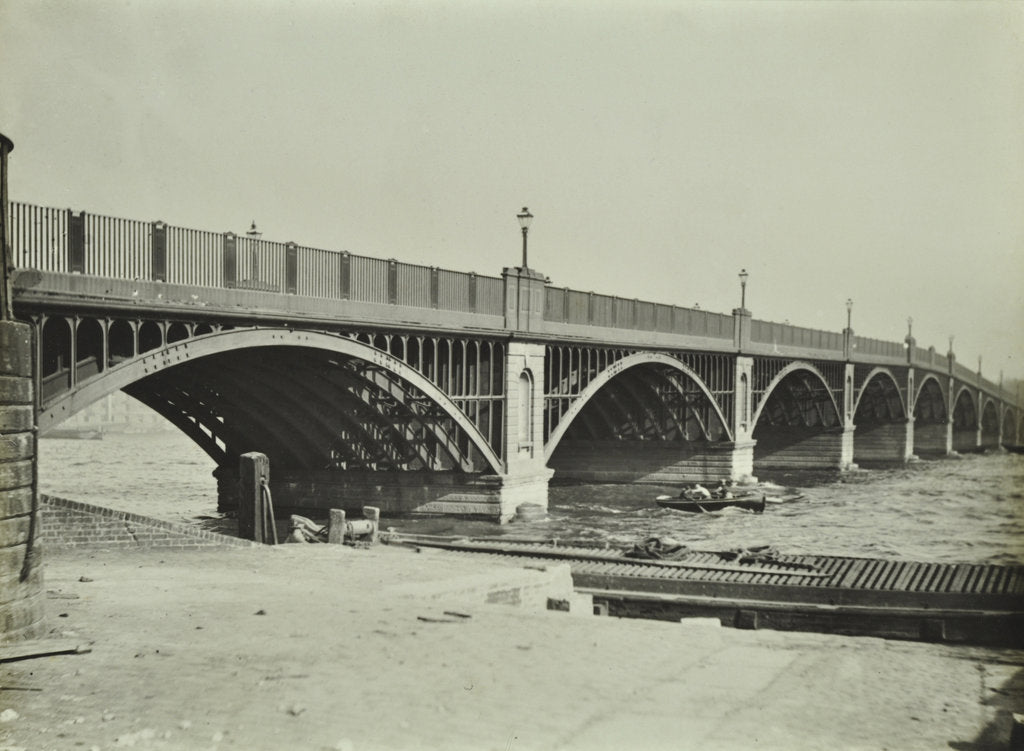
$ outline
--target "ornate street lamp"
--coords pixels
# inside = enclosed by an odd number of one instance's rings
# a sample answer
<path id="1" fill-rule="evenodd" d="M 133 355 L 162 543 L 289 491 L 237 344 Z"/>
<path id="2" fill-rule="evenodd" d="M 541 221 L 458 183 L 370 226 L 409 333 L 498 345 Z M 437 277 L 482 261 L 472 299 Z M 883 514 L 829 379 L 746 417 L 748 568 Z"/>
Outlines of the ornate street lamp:
<path id="1" fill-rule="evenodd" d="M 907 320 L 908 330 L 908 334 L 907 336 L 908 340 L 912 338 L 912 330 L 913 318 L 908 316 Z"/>
<path id="2" fill-rule="evenodd" d="M 523 244 L 522 257 L 522 268 L 525 269 L 528 267 L 527 258 L 527 238 L 528 232 L 533 216 L 529 211 L 527 207 L 523 207 L 522 211 L 516 216 L 522 231 Z"/>
<path id="3" fill-rule="evenodd" d="M 851 324 L 852 314 L 853 305 L 854 305 L 852 298 L 848 298 L 846 302 L 847 316 L 847 328 L 848 330 L 852 328 Z"/>
<path id="4" fill-rule="evenodd" d="M 742 269 L 738 276 L 741 284 L 741 311 L 745 311 L 745 293 L 747 281 L 749 274 L 745 269 Z"/>

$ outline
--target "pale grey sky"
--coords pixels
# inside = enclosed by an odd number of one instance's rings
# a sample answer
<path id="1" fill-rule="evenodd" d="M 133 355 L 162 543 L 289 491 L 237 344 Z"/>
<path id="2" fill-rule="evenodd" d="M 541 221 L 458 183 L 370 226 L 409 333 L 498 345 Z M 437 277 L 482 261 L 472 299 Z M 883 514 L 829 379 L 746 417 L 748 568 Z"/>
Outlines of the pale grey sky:
<path id="1" fill-rule="evenodd" d="M 243 231 L 254 218 L 267 238 L 494 275 L 521 260 L 516 212 L 527 204 L 536 217 L 530 235 L 530 264 L 562 286 L 727 312 L 739 303 L 739 268 L 750 271 L 747 301 L 755 317 L 836 331 L 845 326 L 847 296 L 854 298 L 853 328 L 861 335 L 901 341 L 911 315 L 919 345 L 945 351 L 951 333 L 959 360 L 992 378 L 1024 375 L 1024 3 L 956 2 L 494 2 L 132 1 L 50 2 L 0 0 L 0 130 L 14 140 L 9 192 L 17 200 L 219 231 Z"/>

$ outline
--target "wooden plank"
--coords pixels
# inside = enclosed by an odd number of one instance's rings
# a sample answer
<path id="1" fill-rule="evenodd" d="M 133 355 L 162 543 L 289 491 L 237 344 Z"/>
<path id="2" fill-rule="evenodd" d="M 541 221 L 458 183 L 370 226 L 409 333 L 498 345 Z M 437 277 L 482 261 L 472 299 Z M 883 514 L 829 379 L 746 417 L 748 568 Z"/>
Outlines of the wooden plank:
<path id="1" fill-rule="evenodd" d="M 968 564 L 956 564 L 957 571 L 950 584 L 948 590 L 957 593 L 964 593 L 964 584 L 974 567 Z"/>
<path id="2" fill-rule="evenodd" d="M 1013 594 L 1015 590 L 1019 590 L 1020 575 L 1017 569 L 1007 569 L 1005 578 L 1004 591 L 1005 594 Z"/>
<path id="3" fill-rule="evenodd" d="M 981 565 L 972 566 L 972 571 L 965 584 L 965 593 L 976 593 L 979 587 L 979 583 L 983 578 L 983 576 L 986 572 L 986 566 Z"/>
<path id="4" fill-rule="evenodd" d="M 1006 574 L 1006 570 L 996 566 L 992 566 L 988 579 L 985 580 L 985 592 L 989 594 L 1002 594 L 1002 580 Z"/>
<path id="5" fill-rule="evenodd" d="M 878 588 L 892 591 L 894 583 L 899 579 L 906 567 L 905 561 L 891 561 L 885 578 L 878 583 Z"/>
<path id="6" fill-rule="evenodd" d="M 881 561 L 875 572 L 865 581 L 864 588 L 875 589 L 882 589 L 881 583 L 890 575 L 895 566 L 895 562 L 886 560 L 887 561 Z"/>
<path id="7" fill-rule="evenodd" d="M 944 569 L 941 564 L 929 564 L 929 571 L 924 580 L 921 592 L 922 591 L 929 592 L 937 592 L 936 586 L 938 579 L 940 579 Z"/>
<path id="8" fill-rule="evenodd" d="M 931 573 L 931 564 L 922 563 L 919 567 L 912 579 L 908 585 L 908 591 L 917 592 L 923 590 L 926 581 Z"/>
<path id="9" fill-rule="evenodd" d="M 855 589 L 864 588 L 862 583 L 869 579 L 880 564 L 880 561 L 876 560 L 869 560 L 865 566 L 861 568 L 856 577 L 855 576 L 848 586 Z"/>
<path id="10" fill-rule="evenodd" d="M 893 584 L 892 591 L 907 591 L 909 583 L 917 571 L 921 564 L 917 562 L 905 562 L 900 575 Z"/>
<path id="11" fill-rule="evenodd" d="M 91 647 L 79 644 L 72 644 L 55 640 L 44 640 L 35 642 L 29 642 L 4 646 L 0 646 L 0 663 L 58 655 L 87 653 L 92 651 Z"/>
<path id="12" fill-rule="evenodd" d="M 848 586 L 860 575 L 861 571 L 869 561 L 858 559 L 851 559 L 850 564 L 842 573 L 836 582 L 836 586 L 840 588 Z"/>
<path id="13" fill-rule="evenodd" d="M 936 582 L 936 592 L 949 592 L 949 587 L 956 573 L 956 569 L 955 565 L 946 564 L 942 564 L 942 568 L 939 576 Z"/>

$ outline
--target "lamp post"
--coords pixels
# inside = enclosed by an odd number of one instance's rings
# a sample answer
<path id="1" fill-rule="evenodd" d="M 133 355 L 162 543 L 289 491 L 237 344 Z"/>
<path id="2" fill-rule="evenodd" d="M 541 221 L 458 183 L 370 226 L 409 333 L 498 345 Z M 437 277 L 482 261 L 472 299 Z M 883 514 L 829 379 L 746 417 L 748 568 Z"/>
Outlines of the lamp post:
<path id="1" fill-rule="evenodd" d="M 525 269 L 528 267 L 527 256 L 527 238 L 528 232 L 533 216 L 529 211 L 527 207 L 523 207 L 521 212 L 517 216 L 518 221 L 521 228 L 523 241 L 522 258 L 522 268 Z"/>
<path id="2" fill-rule="evenodd" d="M 912 339 L 912 328 L 913 320 L 912 316 L 907 318 L 908 332 L 907 338 L 908 340 Z"/>
<path id="3" fill-rule="evenodd" d="M 252 220 L 250 229 L 245 234 L 252 240 L 250 254 L 251 252 L 251 275 L 253 280 L 259 279 L 259 260 L 257 246 L 256 242 L 261 238 L 262 232 L 258 230 L 254 220 Z"/>
<path id="4" fill-rule="evenodd" d="M 854 304 L 852 298 L 848 298 L 846 301 L 847 319 L 847 328 L 849 331 L 852 327 L 851 325 L 852 317 L 852 310 Z"/>
<path id="5" fill-rule="evenodd" d="M 745 269 L 742 269 L 738 276 L 741 284 L 741 312 L 745 312 L 745 293 L 747 281 L 749 274 Z"/>

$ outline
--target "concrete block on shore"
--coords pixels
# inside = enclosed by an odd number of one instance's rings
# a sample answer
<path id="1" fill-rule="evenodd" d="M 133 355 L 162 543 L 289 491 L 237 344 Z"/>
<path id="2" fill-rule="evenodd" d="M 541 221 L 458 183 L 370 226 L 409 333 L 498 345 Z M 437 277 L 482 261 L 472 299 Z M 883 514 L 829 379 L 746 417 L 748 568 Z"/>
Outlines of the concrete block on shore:
<path id="1" fill-rule="evenodd" d="M 513 606 L 529 612 L 546 612 L 549 599 L 571 600 L 574 596 L 570 564 L 554 564 L 541 567 L 521 568 L 517 567 L 495 568 L 482 573 L 463 575 L 427 582 L 411 582 L 389 586 L 384 589 L 385 594 L 470 605 L 490 604 Z"/>
<path id="2" fill-rule="evenodd" d="M 679 620 L 681 625 L 688 628 L 707 628 L 716 629 L 721 628 L 721 621 L 716 617 L 684 617 Z"/>

